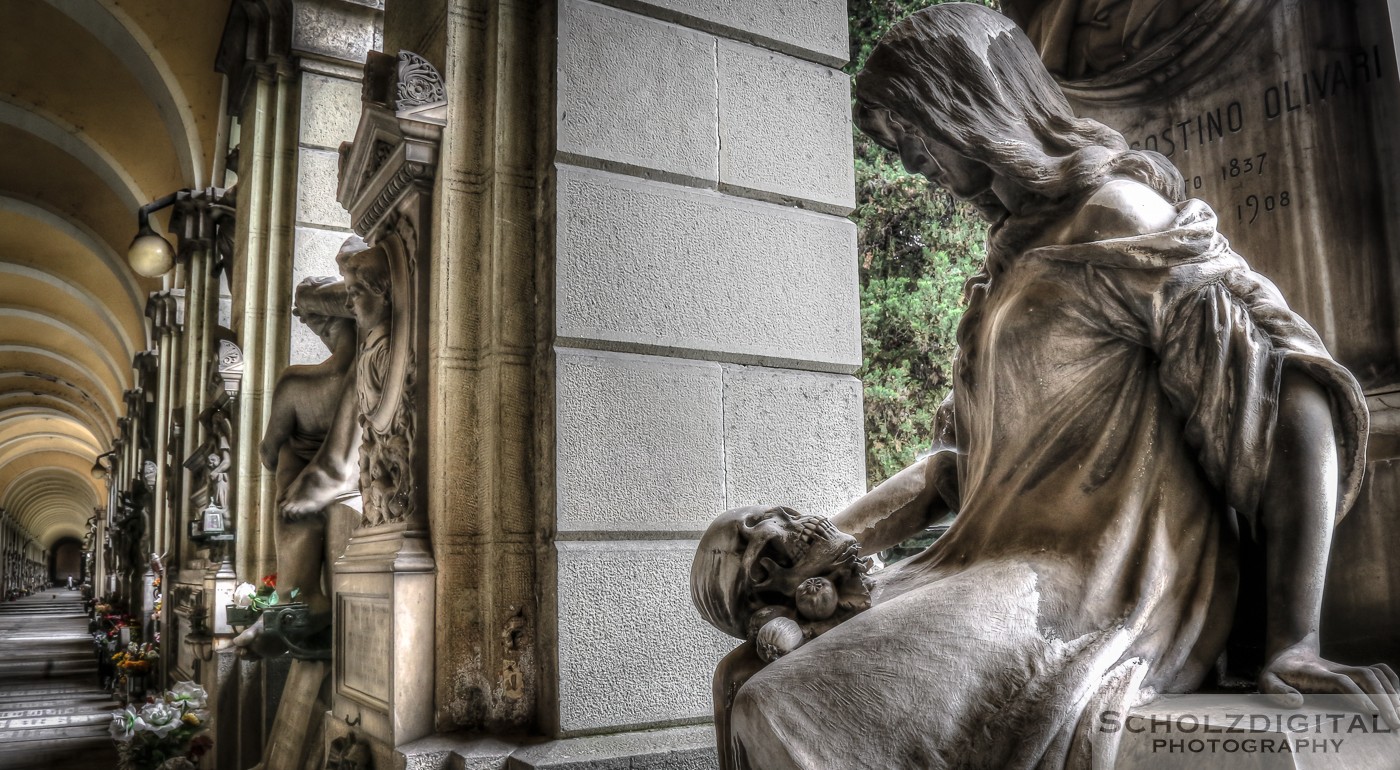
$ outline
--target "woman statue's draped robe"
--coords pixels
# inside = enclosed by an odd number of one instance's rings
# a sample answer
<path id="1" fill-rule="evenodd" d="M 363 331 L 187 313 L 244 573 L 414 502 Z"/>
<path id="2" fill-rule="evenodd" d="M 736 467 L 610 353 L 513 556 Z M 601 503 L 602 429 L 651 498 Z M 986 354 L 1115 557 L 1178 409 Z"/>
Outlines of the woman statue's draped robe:
<path id="1" fill-rule="evenodd" d="M 880 768 L 1087 766 L 1091 756 L 1111 760 L 1116 735 L 1093 730 L 1099 712 L 1127 709 L 1158 694 L 1197 688 L 1221 652 L 1231 625 L 1237 586 L 1237 527 L 1251 527 L 1268 471 L 1282 373 L 1291 367 L 1316 379 L 1330 395 L 1339 451 L 1340 517 L 1355 499 L 1363 470 L 1367 412 L 1355 379 L 1330 357 L 1315 332 L 1287 307 L 1275 288 L 1229 249 L 1205 203 L 1180 203 L 1174 227 L 1151 235 L 1028 250 L 992 267 L 989 278 L 972 288 L 962 326 L 947 444 L 921 462 L 956 464 L 957 490 L 942 490 L 959 514 L 951 529 L 927 550 L 878 574 L 874 607 L 762 669 L 739 690 L 731 717 L 736 751 L 754 770 Z"/>

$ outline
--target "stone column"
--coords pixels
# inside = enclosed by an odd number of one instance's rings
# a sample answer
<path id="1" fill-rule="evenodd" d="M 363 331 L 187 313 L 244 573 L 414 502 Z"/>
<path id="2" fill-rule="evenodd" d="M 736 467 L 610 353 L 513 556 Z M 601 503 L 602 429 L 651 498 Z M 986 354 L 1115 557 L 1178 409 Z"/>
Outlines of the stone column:
<path id="1" fill-rule="evenodd" d="M 429 375 L 429 504 L 438 574 L 436 724 L 437 730 L 533 730 L 540 709 L 538 619 L 535 597 L 538 555 L 536 485 L 531 472 L 536 453 L 536 388 L 538 349 L 548 344 L 540 330 L 546 285 L 537 285 L 539 241 L 549 234 L 541 221 L 549 206 L 540 187 L 546 161 L 540 125 L 549 111 L 551 65 L 539 42 L 552 36 L 551 13 L 535 3 L 444 2 L 448 125 L 444 130 L 437 240 L 433 245 Z M 386 18 L 386 30 L 402 29 L 403 24 Z"/>
<path id="2" fill-rule="evenodd" d="M 275 182 L 273 168 L 279 155 L 276 105 L 279 78 L 273 69 L 260 67 L 245 96 L 240 137 L 240 213 L 237 224 L 234 290 L 234 328 L 245 352 L 244 378 L 238 412 L 235 489 L 237 574 L 251 583 L 267 572 L 262 545 L 270 530 L 260 506 L 264 498 L 263 489 L 271 484 L 271 477 L 262 467 L 257 454 L 263 421 L 264 369 L 274 366 L 263 346 L 268 315 L 265 305 L 267 297 L 269 250 L 269 202 Z"/>
<path id="3" fill-rule="evenodd" d="M 178 546 L 173 562 L 178 569 L 200 568 L 190 563 L 195 557 L 188 536 L 188 523 L 198 512 L 194 510 L 190 500 L 194 472 L 187 465 L 201 439 L 198 427 L 198 416 L 203 407 L 205 349 L 202 345 L 205 326 L 208 322 L 206 282 L 211 262 L 212 246 L 205 242 L 192 250 L 188 262 L 186 293 L 186 314 L 181 354 L 183 362 L 179 387 L 180 410 L 182 418 L 182 434 L 177 456 L 182 462 L 179 500 L 175 503 L 173 516 L 178 528 L 175 535 Z"/>
<path id="4" fill-rule="evenodd" d="M 168 495 L 170 468 L 170 450 L 169 441 L 171 413 L 174 400 L 174 386 L 179 367 L 175 355 L 181 323 L 182 297 L 169 290 L 153 293 L 147 302 L 146 315 L 150 319 L 156 346 L 153 451 L 156 468 L 155 487 L 152 491 L 153 515 L 151 535 L 151 547 L 154 554 L 165 554 L 169 541 L 170 502 Z"/>
<path id="5" fill-rule="evenodd" d="M 9 573 L 8 563 L 11 533 L 10 529 L 9 514 L 0 508 L 0 601 L 8 600 L 8 593 L 11 587 L 11 579 Z"/>

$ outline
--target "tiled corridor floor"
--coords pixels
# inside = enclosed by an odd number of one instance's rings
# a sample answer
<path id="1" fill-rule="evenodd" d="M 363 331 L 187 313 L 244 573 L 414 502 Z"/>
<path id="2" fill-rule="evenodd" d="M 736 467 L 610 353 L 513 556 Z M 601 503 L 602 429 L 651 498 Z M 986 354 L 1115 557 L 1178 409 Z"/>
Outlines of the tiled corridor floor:
<path id="1" fill-rule="evenodd" d="M 117 705 L 99 685 L 96 659 L 79 593 L 60 588 L 48 590 L 13 602 L 0 602 L 0 769 L 43 768 L 47 770 L 106 770 L 116 767 L 116 754 L 107 732 L 111 712 Z"/>

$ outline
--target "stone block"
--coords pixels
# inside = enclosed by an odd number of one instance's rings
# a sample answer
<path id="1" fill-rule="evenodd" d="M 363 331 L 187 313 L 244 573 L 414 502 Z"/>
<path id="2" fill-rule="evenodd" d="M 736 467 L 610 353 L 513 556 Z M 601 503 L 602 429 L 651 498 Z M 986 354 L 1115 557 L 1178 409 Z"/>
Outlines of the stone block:
<path id="1" fill-rule="evenodd" d="M 713 726 L 703 725 L 639 732 L 565 739 L 519 749 L 511 757 L 510 769 L 550 770 L 719 770 Z"/>
<path id="2" fill-rule="evenodd" d="M 559 151 L 635 168 L 654 170 L 696 180 L 716 181 L 718 165 L 718 108 L 715 71 L 715 37 L 584 0 L 567 0 L 560 5 L 557 115 Z"/>
<path id="3" fill-rule="evenodd" d="M 281 703 L 269 733 L 269 740 L 262 765 L 263 770 L 299 770 L 307 764 L 311 747 L 319 745 L 321 725 L 326 704 L 319 698 L 329 671 L 329 664 L 323 661 L 293 660 L 290 665 Z"/>
<path id="4" fill-rule="evenodd" d="M 294 237 L 294 254 L 292 284 L 293 289 L 304 279 L 311 276 L 335 276 L 340 274 L 335 262 L 335 256 L 349 233 L 308 227 L 296 227 Z M 310 364 L 322 361 L 330 354 L 325 346 L 312 330 L 300 321 L 293 319 L 290 328 L 289 364 Z"/>
<path id="5" fill-rule="evenodd" d="M 356 81 L 304 71 L 301 86 L 301 115 L 299 143 L 329 150 L 337 150 L 341 142 L 353 140 L 361 109 L 361 84 Z"/>
<path id="6" fill-rule="evenodd" d="M 841 71 L 742 43 L 721 41 L 718 48 L 720 119 L 720 189 L 736 188 L 763 196 L 796 201 L 844 216 L 854 207 L 854 177 L 850 120 L 850 79 Z"/>
<path id="7" fill-rule="evenodd" d="M 556 382 L 557 526 L 560 531 L 615 531 L 644 530 L 700 532 L 724 505 L 724 459 L 721 396 L 721 370 L 718 364 L 638 355 L 558 349 Z"/>
<path id="8" fill-rule="evenodd" d="M 394 770 L 504 770 L 508 758 L 519 746 L 493 737 L 482 738 L 454 733 L 435 733 L 424 738 L 395 747 L 395 759 Z"/>
<path id="9" fill-rule="evenodd" d="M 861 364 L 858 291 L 854 225 L 841 218 L 689 188 L 563 165 L 558 167 L 556 330 L 563 344 L 840 372 L 854 372 Z"/>
<path id="10" fill-rule="evenodd" d="M 298 154 L 297 202 L 296 220 L 298 224 L 337 228 L 341 228 L 348 231 L 350 227 L 350 215 L 336 199 L 339 157 L 337 152 L 301 147 Z"/>
<path id="11" fill-rule="evenodd" d="M 292 4 L 291 43 L 294 53 L 309 53 L 317 56 L 352 64 L 363 64 L 369 51 L 376 49 L 382 25 L 382 4 L 351 0 L 322 0 L 318 2 L 302 2 Z"/>
<path id="12" fill-rule="evenodd" d="M 806 513 L 832 515 L 865 492 L 863 419 L 861 382 L 853 377 L 757 367 L 725 366 L 724 384 L 727 508 L 756 504 L 784 504 Z"/>
<path id="13" fill-rule="evenodd" d="M 708 626 L 692 608 L 689 591 L 689 571 L 696 544 L 694 540 L 664 541 L 557 541 L 558 660 L 560 725 L 565 732 L 601 731 L 612 727 L 635 726 L 711 717 L 711 680 L 716 664 L 739 643 Z"/>
<path id="14" fill-rule="evenodd" d="M 618 0 L 617 4 L 736 39 L 748 41 L 835 67 L 843 66 L 848 58 L 848 21 L 845 5 L 824 0 Z"/>

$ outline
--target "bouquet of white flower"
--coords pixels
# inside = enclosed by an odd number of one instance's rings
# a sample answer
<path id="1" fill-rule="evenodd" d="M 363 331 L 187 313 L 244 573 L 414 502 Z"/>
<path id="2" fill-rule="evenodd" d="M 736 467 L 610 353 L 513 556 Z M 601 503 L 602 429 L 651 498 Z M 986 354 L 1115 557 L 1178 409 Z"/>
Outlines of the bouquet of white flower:
<path id="1" fill-rule="evenodd" d="M 113 712 L 109 732 L 118 745 L 120 770 L 178 770 L 195 767 L 195 763 L 212 745 L 212 740 L 205 734 L 207 715 L 207 694 L 203 688 L 193 682 L 179 682 L 159 699 L 151 698 L 139 708 L 134 704 Z"/>

